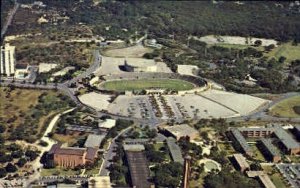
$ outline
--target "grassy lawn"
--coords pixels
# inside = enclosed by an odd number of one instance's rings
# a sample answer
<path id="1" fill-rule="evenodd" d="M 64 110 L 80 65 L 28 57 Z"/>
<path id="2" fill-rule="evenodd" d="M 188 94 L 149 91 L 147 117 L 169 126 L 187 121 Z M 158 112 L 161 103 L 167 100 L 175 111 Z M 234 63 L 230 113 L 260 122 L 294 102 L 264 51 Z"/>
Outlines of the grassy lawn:
<path id="1" fill-rule="evenodd" d="M 256 145 L 252 145 L 250 146 L 254 154 L 254 158 L 263 162 L 267 161 L 266 160 L 263 155 L 257 147 Z"/>
<path id="2" fill-rule="evenodd" d="M 59 134 L 55 133 L 52 138 L 57 141 L 63 143 L 68 143 L 68 145 L 71 145 L 76 143 L 77 141 L 78 140 L 88 135 L 89 134 L 79 135 L 79 133 L 69 134 L 63 135 L 65 134 Z"/>
<path id="3" fill-rule="evenodd" d="M 155 79 L 146 80 L 148 79 L 143 79 L 141 80 L 126 80 L 110 81 L 106 82 L 102 85 L 105 89 L 112 90 L 120 91 L 133 90 L 140 90 L 154 88 L 166 89 L 175 90 L 189 90 L 195 87 L 194 86 L 193 84 L 182 80 L 177 80 L 159 79 Z"/>
<path id="4" fill-rule="evenodd" d="M 77 171 L 69 169 L 69 170 L 61 168 L 55 167 L 57 168 L 47 169 L 42 169 L 41 174 L 40 172 L 41 176 L 46 176 L 59 175 L 63 176 L 76 175 L 80 175 L 81 171 L 79 170 Z"/>
<path id="5" fill-rule="evenodd" d="M 284 100 L 280 102 L 270 109 L 270 110 L 269 114 L 274 116 L 285 117 L 293 118 L 300 117 L 300 114 L 298 114 L 294 111 L 293 107 L 296 106 L 300 106 L 300 96 L 295 96 Z"/>
<path id="6" fill-rule="evenodd" d="M 270 52 L 269 52 L 264 55 L 270 58 L 273 58 L 278 59 L 282 56 L 286 57 L 287 58 L 286 61 L 289 62 L 293 60 L 300 59 L 300 45 L 294 46 L 293 46 L 291 42 L 287 43 L 284 43 L 280 45 L 274 49 Z"/>
<path id="7" fill-rule="evenodd" d="M 288 186 L 285 183 L 283 178 L 276 168 L 275 166 L 263 166 L 263 169 L 265 173 L 269 175 L 270 178 L 276 187 L 277 188 L 285 188 Z"/>

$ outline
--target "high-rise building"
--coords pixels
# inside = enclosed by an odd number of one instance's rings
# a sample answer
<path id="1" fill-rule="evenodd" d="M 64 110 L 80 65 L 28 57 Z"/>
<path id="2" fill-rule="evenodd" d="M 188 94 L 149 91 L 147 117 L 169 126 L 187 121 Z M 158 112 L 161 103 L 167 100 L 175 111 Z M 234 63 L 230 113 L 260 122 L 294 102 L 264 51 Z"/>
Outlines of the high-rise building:
<path id="1" fill-rule="evenodd" d="M 0 74 L 3 75 L 10 76 L 14 74 L 15 72 L 15 46 L 11 46 L 7 43 L 3 46 L 1 46 L 1 53 Z"/>

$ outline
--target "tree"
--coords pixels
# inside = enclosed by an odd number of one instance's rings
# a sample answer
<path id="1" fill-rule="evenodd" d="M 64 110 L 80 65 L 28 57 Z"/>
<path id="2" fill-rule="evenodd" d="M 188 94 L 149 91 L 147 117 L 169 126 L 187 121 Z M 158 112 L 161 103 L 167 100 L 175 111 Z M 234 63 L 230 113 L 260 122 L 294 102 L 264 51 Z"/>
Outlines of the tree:
<path id="1" fill-rule="evenodd" d="M 148 129 L 146 133 L 147 137 L 151 138 L 155 138 L 157 135 L 157 131 L 154 129 L 149 129 L 149 131 Z"/>
<path id="2" fill-rule="evenodd" d="M 17 163 L 17 164 L 19 167 L 23 167 L 27 162 L 28 161 L 24 158 L 20 158 Z"/>
<path id="3" fill-rule="evenodd" d="M 0 127 L 0 133 L 1 133 L 5 132 L 6 128 L 5 126 L 1 124 Z"/>
<path id="4" fill-rule="evenodd" d="M 17 171 L 17 167 L 11 163 L 8 163 L 6 167 L 5 166 L 6 172 L 11 173 L 16 172 Z"/>
<path id="5" fill-rule="evenodd" d="M 255 46 L 257 47 L 262 45 L 262 41 L 260 40 L 256 40 L 254 43 Z"/>
<path id="6" fill-rule="evenodd" d="M 0 178 L 2 178 L 6 176 L 7 174 L 6 169 L 4 168 L 0 168 Z"/>
<path id="7" fill-rule="evenodd" d="M 13 151 L 11 154 L 12 157 L 14 158 L 18 158 L 22 157 L 24 153 L 20 150 L 16 151 Z"/>
<path id="8" fill-rule="evenodd" d="M 38 155 L 37 151 L 29 150 L 28 149 L 25 153 L 25 156 L 29 158 L 30 162 L 31 161 L 35 160 L 38 156 Z"/>
<path id="9" fill-rule="evenodd" d="M 278 60 L 279 63 L 284 63 L 286 59 L 286 57 L 282 56 L 280 56 L 280 58 Z"/>

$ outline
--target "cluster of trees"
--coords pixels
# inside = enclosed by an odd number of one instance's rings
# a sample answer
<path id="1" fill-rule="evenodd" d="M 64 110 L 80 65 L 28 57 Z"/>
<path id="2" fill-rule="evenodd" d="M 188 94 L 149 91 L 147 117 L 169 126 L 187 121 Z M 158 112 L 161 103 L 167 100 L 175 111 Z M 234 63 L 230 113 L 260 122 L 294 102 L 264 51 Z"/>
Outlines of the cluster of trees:
<path id="1" fill-rule="evenodd" d="M 182 178 L 183 172 L 183 166 L 179 163 L 175 162 L 172 162 L 168 163 L 164 163 L 160 165 L 155 166 L 153 169 L 153 170 L 155 174 L 153 178 L 153 182 L 154 182 L 156 186 L 160 187 L 164 187 L 173 188 L 179 187 Z"/>
<path id="2" fill-rule="evenodd" d="M 60 12 L 64 12 L 70 19 L 67 25 L 74 25 L 79 23 L 83 23 L 92 27 L 94 34 L 104 36 L 109 39 L 114 39 L 118 38 L 125 39 L 129 37 L 137 37 L 137 35 L 142 35 L 145 30 L 152 36 L 167 38 L 172 34 L 175 39 L 182 40 L 186 39 L 190 35 L 196 35 L 201 36 L 209 34 L 229 35 L 252 36 L 268 38 L 274 38 L 281 41 L 292 40 L 299 41 L 300 37 L 299 30 L 300 25 L 298 21 L 298 15 L 289 9 L 289 2 L 282 2 L 283 7 L 277 5 L 273 2 L 245 2 L 244 5 L 239 5 L 233 2 L 223 2 L 213 3 L 210 1 L 175 2 L 165 1 L 155 2 L 157 1 L 109 1 L 101 2 L 97 7 L 92 0 L 82 2 L 78 0 L 65 2 L 60 0 L 54 1 L 50 0 L 43 1 L 49 9 L 54 8 Z M 27 24 L 25 29 L 29 30 L 36 29 L 40 30 L 41 26 L 36 23 Z M 58 27 L 45 24 L 42 29 L 47 30 Z M 18 32 L 15 28 L 13 32 Z M 109 26 L 109 33 L 107 28 Z"/>
<path id="3" fill-rule="evenodd" d="M 0 178 L 1 178 L 5 177 L 8 173 L 12 173 L 17 172 L 18 168 L 22 168 L 28 161 L 32 161 L 36 159 L 38 157 L 39 153 L 39 152 L 35 150 L 27 149 L 25 152 L 19 145 L 15 144 L 7 145 L 1 144 L 0 153 L 0 163 L 5 167 L 0 168 Z"/>
<path id="4" fill-rule="evenodd" d="M 166 146 L 163 147 L 159 150 L 161 151 L 156 151 L 154 145 L 150 144 L 146 145 L 145 146 L 145 154 L 148 161 L 155 163 L 162 163 L 165 159 L 166 157 L 164 156 L 169 155 L 169 152 Z"/>
<path id="5" fill-rule="evenodd" d="M 204 182 L 205 187 L 210 188 L 228 187 L 233 188 L 242 188 L 240 187 L 247 188 L 255 188 L 260 187 L 259 183 L 254 179 L 253 178 L 249 178 L 245 176 L 239 172 L 231 172 L 226 169 L 222 169 L 222 171 L 218 173 L 211 173 L 205 177 Z"/>
<path id="6" fill-rule="evenodd" d="M 122 144 L 121 142 L 117 142 L 117 146 L 116 150 L 118 151 L 114 157 L 113 158 L 112 164 L 109 166 L 110 174 L 109 174 L 112 181 L 113 182 L 117 185 L 122 186 L 126 186 L 128 183 L 130 178 L 128 166 L 127 168 L 126 163 L 126 159 Z"/>

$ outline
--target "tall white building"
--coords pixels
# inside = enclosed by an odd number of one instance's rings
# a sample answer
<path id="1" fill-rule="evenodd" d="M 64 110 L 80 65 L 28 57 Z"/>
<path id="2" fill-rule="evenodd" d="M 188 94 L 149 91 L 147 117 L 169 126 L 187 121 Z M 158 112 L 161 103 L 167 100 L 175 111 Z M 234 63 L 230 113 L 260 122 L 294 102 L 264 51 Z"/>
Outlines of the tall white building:
<path id="1" fill-rule="evenodd" d="M 0 70 L 0 74 L 8 76 L 10 76 L 15 73 L 15 46 L 11 46 L 7 43 L 3 46 L 1 46 L 1 57 Z"/>

